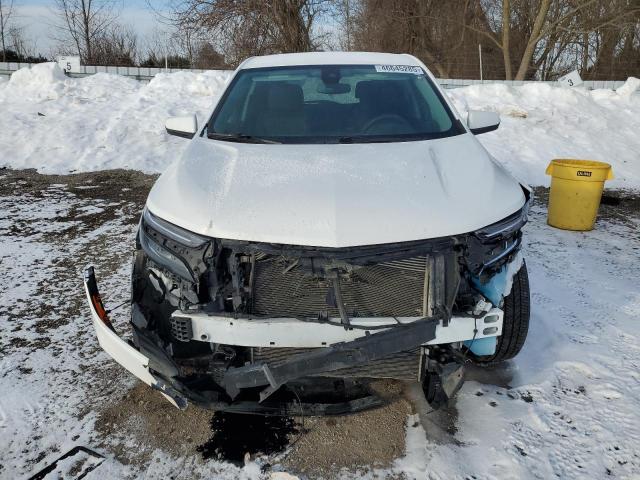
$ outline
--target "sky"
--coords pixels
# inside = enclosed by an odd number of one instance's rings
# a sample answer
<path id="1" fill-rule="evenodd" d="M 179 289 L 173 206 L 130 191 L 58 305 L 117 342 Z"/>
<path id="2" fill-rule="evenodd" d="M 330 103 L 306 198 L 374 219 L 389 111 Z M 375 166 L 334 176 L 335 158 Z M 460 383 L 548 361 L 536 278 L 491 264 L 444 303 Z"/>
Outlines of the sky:
<path id="1" fill-rule="evenodd" d="M 13 21 L 24 29 L 25 35 L 31 44 L 35 46 L 34 51 L 50 57 L 55 51 L 56 40 L 53 38 L 55 18 L 54 9 L 55 4 L 53 0 L 14 0 L 14 14 Z M 114 0 L 115 7 L 120 13 L 120 22 L 129 25 L 135 29 L 139 36 L 140 42 L 144 44 L 144 37 L 150 35 L 156 30 L 163 30 L 163 25 L 158 21 L 157 17 L 149 7 L 146 0 Z M 152 0 L 151 4 L 160 11 L 166 8 L 166 1 L 156 1 Z"/>

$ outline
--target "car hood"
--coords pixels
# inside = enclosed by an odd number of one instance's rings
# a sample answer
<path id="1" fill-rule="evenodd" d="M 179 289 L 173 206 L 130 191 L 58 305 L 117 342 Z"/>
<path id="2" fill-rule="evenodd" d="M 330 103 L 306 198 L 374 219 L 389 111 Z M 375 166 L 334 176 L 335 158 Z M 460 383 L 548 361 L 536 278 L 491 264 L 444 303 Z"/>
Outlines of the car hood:
<path id="1" fill-rule="evenodd" d="M 300 145 L 242 144 L 199 138 L 192 140 L 181 159 L 173 163 L 154 185 L 146 205 L 153 214 L 193 232 L 211 237 L 306 246 L 341 247 L 388 243 L 440 237 L 469 232 L 498 221 L 521 208 L 526 199 L 518 182 L 500 167 L 470 133 L 444 139 L 395 143 Z"/>

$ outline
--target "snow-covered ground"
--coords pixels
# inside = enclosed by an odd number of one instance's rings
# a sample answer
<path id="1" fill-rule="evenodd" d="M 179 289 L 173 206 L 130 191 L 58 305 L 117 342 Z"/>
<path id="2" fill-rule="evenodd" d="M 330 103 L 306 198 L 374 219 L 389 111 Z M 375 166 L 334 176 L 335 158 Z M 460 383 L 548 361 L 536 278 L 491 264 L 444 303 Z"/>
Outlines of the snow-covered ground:
<path id="1" fill-rule="evenodd" d="M 447 91 L 461 113 L 470 109 L 495 111 L 501 115 L 501 124 L 498 130 L 478 137 L 486 148 L 517 177 L 532 185 L 549 185 L 549 179 L 544 172 L 551 158 L 571 158 L 603 161 L 612 164 L 616 179 L 606 185 L 613 188 L 640 188 L 640 78 L 631 78 L 616 91 L 602 89 L 589 91 L 583 88 L 568 89 L 548 84 L 528 84 L 518 87 L 512 87 L 501 84 L 476 85 Z"/>
<path id="2" fill-rule="evenodd" d="M 544 198 L 538 198 L 525 231 L 524 251 L 531 279 L 532 315 L 528 341 L 517 359 L 489 373 L 474 369 L 448 412 L 453 418 L 452 432 L 435 437 L 428 427 L 434 415 L 417 406 L 417 413 L 406 418 L 406 452 L 388 467 L 363 466 L 334 473 L 341 478 L 382 478 L 402 473 L 415 479 L 476 478 L 638 478 L 640 467 L 640 210 L 638 201 L 623 199 L 619 206 L 603 205 L 595 231 L 582 233 L 557 230 L 547 226 Z M 191 454 L 177 453 L 141 440 L 149 416 L 161 401 L 156 393 L 144 390 L 146 398 L 130 402 L 135 381 L 98 349 L 84 304 L 79 275 L 84 264 L 95 260 L 101 286 L 110 307 L 127 298 L 130 252 L 139 211 L 152 179 L 140 180 L 133 174 L 104 184 L 107 173 L 49 179 L 34 175 L 0 171 L 0 414 L 0 479 L 27 477 L 76 445 L 88 445 L 108 455 L 104 463 L 85 478 L 270 478 L 253 462 L 243 468 Z M 166 116 L 196 111 L 201 120 L 225 83 L 227 72 L 160 75 L 147 85 L 105 73 L 78 80 L 65 78 L 47 65 L 15 74 L 9 82 L 0 82 L 0 164 L 13 168 L 33 167 L 45 172 L 93 171 L 121 167 L 158 173 L 178 154 L 185 141 L 165 135 L 163 125 Z M 637 191 L 640 184 L 640 95 L 632 93 L 638 82 L 630 79 L 622 92 L 566 90 L 538 84 L 520 87 L 478 86 L 449 91 L 459 109 L 477 108 L 498 110 L 504 119 L 499 131 L 479 137 L 494 155 L 520 177 L 534 184 L 546 184 L 544 169 L 551 158 L 567 156 L 609 161 L 617 178 L 607 185 Z M 107 436 L 103 408 L 128 402 L 127 428 Z M 163 429 L 173 429 L 191 415 L 162 406 L 158 413 Z M 376 423 L 369 424 L 370 437 L 351 441 L 373 442 L 386 435 Z M 124 329 L 128 316 L 123 308 L 114 313 L 117 328 Z M 141 459 L 129 464 L 121 461 L 122 450 L 134 452 Z M 176 433 L 173 443 L 188 442 Z"/>
<path id="3" fill-rule="evenodd" d="M 47 178 L 8 171 L 0 175 L 0 341 L 0 479 L 27 477 L 76 445 L 86 445 L 108 456 L 104 463 L 86 478 L 222 478 L 270 479 L 254 462 L 242 469 L 225 462 L 202 459 L 189 442 L 198 442 L 198 431 L 208 433 L 207 417 L 191 407 L 184 413 L 173 408 L 157 394 L 127 374 L 104 354 L 97 345 L 81 290 L 80 271 L 86 263 L 94 261 L 108 308 L 127 299 L 130 252 L 139 211 L 152 178 L 141 184 L 133 177 L 112 173 Z M 544 199 L 538 199 L 527 226 L 524 252 L 531 277 L 532 315 L 529 337 L 519 357 L 496 370 L 469 369 L 469 378 L 448 411 L 452 424 L 437 435 L 438 416 L 416 403 L 416 415 L 407 416 L 406 451 L 389 466 L 362 465 L 333 473 L 332 478 L 382 478 L 403 472 L 410 479 L 482 478 L 634 478 L 640 470 L 640 424 L 637 411 L 640 404 L 640 234 L 639 204 L 604 205 L 595 231 L 582 233 L 560 231 L 547 225 Z M 311 430 L 324 429 L 324 441 L 339 443 L 344 450 L 357 443 L 364 451 L 389 436 L 382 416 L 364 417 L 365 428 L 344 428 L 342 436 L 328 423 L 316 424 Z M 118 330 L 126 331 L 127 311 L 125 306 L 112 314 Z M 275 470 L 284 468 L 278 459 L 268 459 Z M 105 409 L 122 413 L 125 418 L 105 414 Z M 409 396 L 414 403 L 420 392 Z M 318 443 L 318 451 L 328 448 Z"/>
<path id="4" fill-rule="evenodd" d="M 481 478 L 637 478 L 640 473 L 640 306 L 640 216 L 637 210 L 624 221 L 621 217 L 600 220 L 595 231 L 582 233 L 559 230 L 546 225 L 546 205 L 538 203 L 533 210 L 530 223 L 525 229 L 526 241 L 524 253 L 529 271 L 532 297 L 532 315 L 527 343 L 518 357 L 502 373 L 511 389 L 497 388 L 467 381 L 456 401 L 460 446 L 434 447 L 420 435 L 415 437 L 424 444 L 420 456 L 427 459 L 428 471 L 440 473 L 432 478 L 470 477 Z"/>
<path id="5" fill-rule="evenodd" d="M 158 75 L 148 84 L 112 74 L 99 74 L 79 79 L 67 79 L 54 64 L 43 64 L 15 72 L 9 81 L 0 84 L 0 164 L 16 168 L 35 168 L 44 173 L 68 173 L 72 171 L 91 171 L 112 168 L 126 168 L 159 173 L 185 148 L 186 141 L 164 134 L 164 121 L 169 116 L 195 112 L 203 123 L 230 75 L 229 71 L 215 71 L 199 74 L 184 72 Z M 462 114 L 469 108 L 500 112 L 503 121 L 499 130 L 479 137 L 492 154 L 518 177 L 533 185 L 549 185 L 544 172 L 549 160 L 555 158 L 578 158 L 604 161 L 612 164 L 616 179 L 608 184 L 615 188 L 640 188 L 640 93 L 640 80 L 632 78 L 616 92 L 609 90 L 564 89 L 546 84 L 529 84 L 519 87 L 500 85 L 479 85 L 446 91 Z"/>

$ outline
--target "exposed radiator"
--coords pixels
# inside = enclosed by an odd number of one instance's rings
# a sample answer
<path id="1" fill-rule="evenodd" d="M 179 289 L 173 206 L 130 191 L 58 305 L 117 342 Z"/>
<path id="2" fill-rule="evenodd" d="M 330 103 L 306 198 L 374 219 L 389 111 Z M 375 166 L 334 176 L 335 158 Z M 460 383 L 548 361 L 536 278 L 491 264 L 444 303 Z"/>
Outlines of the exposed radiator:
<path id="1" fill-rule="evenodd" d="M 351 317 L 383 317 L 422 316 L 427 309 L 429 257 L 421 256 L 408 259 L 385 262 L 370 266 L 355 267 L 350 272 L 342 274 L 340 278 L 340 288 L 347 313 Z M 333 288 L 329 280 L 318 278 L 306 273 L 295 267 L 288 269 L 289 263 L 284 257 L 266 256 L 256 260 L 252 311 L 256 314 L 270 316 L 301 317 L 317 317 L 321 314 L 339 318 L 339 312 L 335 305 Z"/>
<path id="2" fill-rule="evenodd" d="M 418 380 L 419 374 L 420 354 L 418 349 L 406 352 L 399 352 L 366 365 L 346 368 L 320 374 L 317 376 L 340 377 L 371 378 L 389 378 L 405 380 Z M 280 348 L 253 348 L 253 361 L 256 363 L 267 363 L 271 366 L 278 366 L 296 355 L 314 350 L 312 349 Z"/>

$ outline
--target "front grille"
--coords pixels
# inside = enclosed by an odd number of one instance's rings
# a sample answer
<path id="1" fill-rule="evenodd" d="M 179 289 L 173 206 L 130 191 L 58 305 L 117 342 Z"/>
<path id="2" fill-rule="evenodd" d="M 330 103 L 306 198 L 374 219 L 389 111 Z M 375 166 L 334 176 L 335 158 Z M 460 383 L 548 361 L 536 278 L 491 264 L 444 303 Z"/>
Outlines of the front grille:
<path id="1" fill-rule="evenodd" d="M 420 256 L 408 259 L 390 261 L 368 266 L 356 267 L 340 275 L 340 287 L 347 314 L 351 317 L 383 317 L 422 316 L 426 309 L 426 298 L 428 275 L 428 256 Z M 295 267 L 290 267 L 291 262 L 282 257 L 270 256 L 258 257 L 255 263 L 252 312 L 259 315 L 289 317 L 316 317 L 326 315 L 330 317 L 340 317 L 335 304 L 333 289 L 331 281 L 306 273 Z"/>
<path id="2" fill-rule="evenodd" d="M 365 365 L 350 367 L 318 374 L 317 376 L 363 378 L 388 378 L 406 380 L 415 380 L 419 378 L 420 353 L 418 348 L 407 352 L 398 352 Z M 297 355 L 313 351 L 315 349 L 287 348 L 253 348 L 253 362 L 258 363 L 266 363 L 273 367 L 278 366 Z"/>

